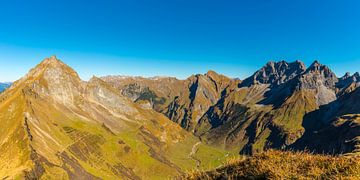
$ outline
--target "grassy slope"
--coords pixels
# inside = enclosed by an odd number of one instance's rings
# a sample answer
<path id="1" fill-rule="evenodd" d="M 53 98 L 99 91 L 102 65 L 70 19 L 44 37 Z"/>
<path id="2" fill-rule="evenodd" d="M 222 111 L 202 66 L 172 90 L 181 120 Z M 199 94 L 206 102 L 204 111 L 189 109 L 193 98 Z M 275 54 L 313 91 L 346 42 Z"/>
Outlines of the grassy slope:
<path id="1" fill-rule="evenodd" d="M 294 152 L 268 151 L 248 158 L 244 158 L 232 159 L 224 166 L 215 170 L 204 172 L 192 172 L 183 177 L 189 179 L 237 179 L 241 178 L 254 179 L 311 179 L 360 179 L 360 161 L 359 157 L 338 157 L 315 155 L 304 153 Z"/>
<path id="2" fill-rule="evenodd" d="M 289 132 L 294 133 L 297 131 L 301 131 L 303 130 L 302 123 L 303 118 L 305 114 L 312 111 L 316 109 L 317 107 L 316 101 L 314 93 L 310 90 L 304 90 L 300 91 L 297 91 L 290 97 L 286 100 L 280 108 L 275 111 L 275 117 L 274 122 L 281 126 L 283 126 L 284 130 L 288 131 Z"/>
<path id="3" fill-rule="evenodd" d="M 97 122 L 78 115 L 60 106 L 51 106 L 48 101 L 19 93 L 19 95 L 8 99 L 1 106 L 1 140 L 2 144 L 0 150 L 1 162 L 0 177 L 12 177 L 23 176 L 24 171 L 33 171 L 36 163 L 30 156 L 32 147 L 40 157 L 45 158 L 39 163 L 46 169 L 42 178 L 61 177 L 65 179 L 71 178 L 64 166 L 71 167 L 68 169 L 75 169 L 74 163 L 64 159 L 65 154 L 72 158 L 86 171 L 95 176 L 103 179 L 130 178 L 137 176 L 141 178 L 158 179 L 175 176 L 182 172 L 196 168 L 198 162 L 189 156 L 193 147 L 199 140 L 167 119 L 161 114 L 151 111 L 142 122 L 134 122 L 118 121 L 127 129 L 115 134 Z M 201 169 L 211 168 L 220 165 L 227 152 L 202 144 L 196 151 L 194 157 L 201 161 Z M 24 126 L 25 121 L 24 112 L 28 112 L 28 125 L 32 138 L 31 142 Z M 31 101 L 31 105 L 25 103 Z"/>
<path id="4" fill-rule="evenodd" d="M 29 140 L 23 127 L 23 121 L 19 120 L 24 118 L 22 118 L 22 111 L 24 108 L 24 104 L 17 102 L 22 102 L 25 98 L 21 96 L 17 95 L 13 97 L 8 99 L 3 99 L 0 108 L 0 123 L 1 121 L 0 130 L 0 177 L 5 177 L 11 174 L 18 174 L 23 171 L 28 167 L 33 165 L 29 159 L 30 157 Z"/>
<path id="5" fill-rule="evenodd" d="M 222 103 L 215 106 L 210 115 L 203 118 L 203 121 L 207 122 L 212 118 L 221 120 L 225 123 L 221 126 L 212 130 L 210 125 L 205 123 L 197 130 L 201 132 L 211 131 L 203 136 L 203 139 L 209 139 L 211 143 L 224 146 L 226 143 L 226 148 L 231 149 L 235 148 L 244 151 L 245 153 L 254 152 L 260 152 L 268 148 L 281 148 L 283 145 L 292 143 L 302 135 L 304 131 L 303 123 L 303 119 L 306 114 L 318 108 L 316 103 L 315 92 L 311 90 L 306 90 L 296 91 L 282 103 L 280 107 L 275 108 L 270 105 L 260 105 L 255 103 L 262 100 L 267 86 L 256 86 L 249 88 L 242 88 L 237 91 L 232 92 L 226 97 Z"/>

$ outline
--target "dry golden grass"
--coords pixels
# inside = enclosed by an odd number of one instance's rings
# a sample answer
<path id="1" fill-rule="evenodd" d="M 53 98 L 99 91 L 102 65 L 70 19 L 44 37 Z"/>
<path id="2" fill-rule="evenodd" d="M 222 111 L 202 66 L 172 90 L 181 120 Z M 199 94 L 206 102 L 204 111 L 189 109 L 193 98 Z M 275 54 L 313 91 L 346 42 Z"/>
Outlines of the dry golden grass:
<path id="1" fill-rule="evenodd" d="M 185 179 L 360 179 L 360 157 L 338 157 L 321 155 L 317 155 L 301 152 L 286 152 L 270 150 L 271 151 L 264 152 L 245 159 L 240 158 L 237 160 L 232 159 L 225 166 L 212 171 L 202 172 L 191 172 L 184 176 Z"/>

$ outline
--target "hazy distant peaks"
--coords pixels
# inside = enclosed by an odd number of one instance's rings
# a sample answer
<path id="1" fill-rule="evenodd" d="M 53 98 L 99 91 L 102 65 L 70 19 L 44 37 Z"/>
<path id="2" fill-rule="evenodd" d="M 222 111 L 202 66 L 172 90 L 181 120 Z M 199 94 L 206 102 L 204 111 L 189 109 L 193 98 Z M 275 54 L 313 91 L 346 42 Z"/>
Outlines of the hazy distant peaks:
<path id="1" fill-rule="evenodd" d="M 10 87 L 11 83 L 0 83 L 0 94 L 2 92 L 9 87 Z"/>

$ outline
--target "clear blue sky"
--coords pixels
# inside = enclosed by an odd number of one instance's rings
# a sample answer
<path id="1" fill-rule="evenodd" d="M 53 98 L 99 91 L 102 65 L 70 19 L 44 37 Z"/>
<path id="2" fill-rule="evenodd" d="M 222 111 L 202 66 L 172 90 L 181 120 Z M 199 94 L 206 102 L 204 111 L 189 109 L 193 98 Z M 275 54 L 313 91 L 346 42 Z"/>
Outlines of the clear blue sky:
<path id="1" fill-rule="evenodd" d="M 153 76 L 158 75 L 167 75 L 183 78 L 195 73 L 205 73 L 209 68 L 229 76 L 243 78 L 250 75 L 269 60 L 279 60 L 284 59 L 290 61 L 301 59 L 308 65 L 315 59 L 330 66 L 339 76 L 347 71 L 354 72 L 360 70 L 360 1 L 354 0 L 247 0 L 111 0 L 70 0 L 5 0 L 0 2 L 0 81 L 12 81 L 18 79 L 44 58 L 54 54 L 78 71 L 81 77 L 86 80 L 94 74 L 98 76 L 112 74 Z"/>

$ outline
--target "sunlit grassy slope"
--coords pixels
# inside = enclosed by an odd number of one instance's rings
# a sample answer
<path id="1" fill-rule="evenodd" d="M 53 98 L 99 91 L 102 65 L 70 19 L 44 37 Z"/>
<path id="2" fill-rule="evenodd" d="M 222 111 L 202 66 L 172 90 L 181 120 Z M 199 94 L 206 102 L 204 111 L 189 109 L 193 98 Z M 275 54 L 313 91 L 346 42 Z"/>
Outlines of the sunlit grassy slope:
<path id="1" fill-rule="evenodd" d="M 224 166 L 215 170 L 202 172 L 197 171 L 189 173 L 181 178 L 190 179 L 360 179 L 360 157 L 337 157 L 318 155 L 314 155 L 306 153 L 294 152 L 267 151 L 248 158 L 238 158 L 232 159 Z"/>

